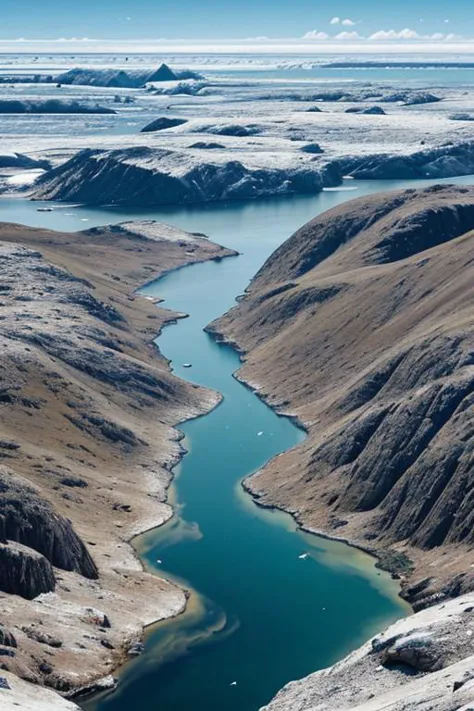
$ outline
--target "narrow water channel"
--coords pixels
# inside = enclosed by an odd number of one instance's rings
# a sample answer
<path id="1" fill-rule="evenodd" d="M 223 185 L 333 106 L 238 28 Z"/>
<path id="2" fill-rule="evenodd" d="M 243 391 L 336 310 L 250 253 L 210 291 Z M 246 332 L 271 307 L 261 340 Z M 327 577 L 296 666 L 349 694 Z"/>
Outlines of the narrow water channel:
<path id="1" fill-rule="evenodd" d="M 136 211 L 73 208 L 44 214 L 25 201 L 0 201 L 0 219 L 71 230 L 133 218 L 165 220 L 186 229 L 207 233 L 210 238 L 243 252 L 240 257 L 187 267 L 148 285 L 142 293 L 164 297 L 166 306 L 191 315 L 164 330 L 158 344 L 178 375 L 221 392 L 224 400 L 212 413 L 181 425 L 188 452 L 176 470 L 171 494 L 176 513 L 170 523 L 137 539 L 136 546 L 146 565 L 159 574 L 181 582 L 191 593 L 187 613 L 149 629 L 145 653 L 122 670 L 118 691 L 82 704 L 87 711 L 192 711 L 256 711 L 286 683 L 332 663 L 385 625 L 410 611 L 397 595 L 398 588 L 388 575 L 376 570 L 373 559 L 351 547 L 299 532 L 288 515 L 259 509 L 241 489 L 241 480 L 280 452 L 299 443 L 305 434 L 287 418 L 279 417 L 233 377 L 240 359 L 231 348 L 217 344 L 201 329 L 231 306 L 268 255 L 293 231 L 316 214 L 347 199 L 383 189 L 406 187 L 406 183 L 351 182 L 354 192 L 328 192 L 311 198 Z M 183 369 L 183 363 L 192 363 L 192 369 Z"/>

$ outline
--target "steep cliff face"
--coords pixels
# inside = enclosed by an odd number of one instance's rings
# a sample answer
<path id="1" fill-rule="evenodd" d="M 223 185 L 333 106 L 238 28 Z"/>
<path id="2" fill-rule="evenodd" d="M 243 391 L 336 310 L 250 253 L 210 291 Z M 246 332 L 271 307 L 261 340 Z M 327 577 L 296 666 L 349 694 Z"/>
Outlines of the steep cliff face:
<path id="1" fill-rule="evenodd" d="M 245 199 L 282 194 L 312 194 L 321 190 L 324 184 L 324 171 L 309 163 L 285 169 L 271 166 L 253 167 L 227 157 L 205 161 L 191 154 L 177 151 L 143 147 L 118 150 L 83 150 L 64 164 L 50 171 L 38 180 L 34 193 L 34 198 L 85 202 L 93 204 L 146 205 L 195 203 L 228 199 Z M 340 179 L 338 171 L 334 169 L 334 173 Z"/>
<path id="2" fill-rule="evenodd" d="M 88 578 L 96 579 L 98 575 L 97 568 L 85 546 L 74 530 L 70 521 L 55 511 L 53 506 L 24 480 L 6 467 L 0 465 L 0 540 L 4 545 L 9 541 L 17 542 L 40 553 L 52 565 L 61 569 L 76 572 Z M 6 592 L 17 592 L 10 583 L 8 591 L 3 588 L 5 580 L 2 576 L 0 587 Z M 48 584 L 40 593 L 54 589 L 54 584 Z"/>
<path id="3" fill-rule="evenodd" d="M 0 582 L 0 590 L 5 593 L 15 594 L 31 600 L 43 593 L 52 592 L 55 588 L 56 582 L 52 566 L 45 557 L 29 547 L 16 543 L 7 543 L 9 544 L 0 543 L 0 563 L 2 572 Z"/>
<path id="4" fill-rule="evenodd" d="M 309 428 L 309 438 L 299 448 L 278 458 L 246 483 L 264 504 L 290 509 L 306 525 L 358 541 L 368 547 L 391 548 L 412 558 L 418 575 L 427 578 L 424 585 L 411 591 L 411 597 L 421 606 L 435 591 L 454 595 L 473 586 L 468 547 L 473 543 L 474 353 L 474 190 L 470 188 L 438 187 L 359 199 L 329 212 L 308 223 L 273 254 L 254 279 L 244 300 L 210 328 L 237 344 L 246 354 L 241 376 L 261 389 L 272 403 L 297 415 Z M 443 556 L 448 547 L 452 556 Z"/>

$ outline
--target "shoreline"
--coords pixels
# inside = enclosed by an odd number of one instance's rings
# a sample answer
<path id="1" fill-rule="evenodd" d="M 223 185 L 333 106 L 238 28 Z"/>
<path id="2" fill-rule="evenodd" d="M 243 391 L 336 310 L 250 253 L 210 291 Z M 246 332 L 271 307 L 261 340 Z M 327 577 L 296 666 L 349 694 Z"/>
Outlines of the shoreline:
<path id="1" fill-rule="evenodd" d="M 275 460 L 293 448 L 280 452 L 269 460 L 258 470 L 244 477 L 240 483 L 242 488 L 251 498 L 255 505 L 265 510 L 281 512 L 291 517 L 300 531 L 323 539 L 341 543 L 367 554 L 375 560 L 377 568 L 391 574 L 392 580 L 400 580 L 400 588 L 399 597 L 410 605 L 410 609 L 414 612 L 409 598 L 404 592 L 404 583 L 409 583 L 409 576 L 404 577 L 400 566 L 390 554 L 390 548 L 383 548 L 379 549 L 369 546 L 365 546 L 357 540 L 333 534 L 323 529 L 315 529 L 305 524 L 300 517 L 299 512 L 286 509 L 273 503 L 261 501 L 262 495 L 255 491 L 248 482 L 262 470 L 269 466 Z M 279 404 L 272 404 L 270 394 L 262 390 L 262 386 L 245 379 L 239 374 L 240 368 L 232 376 L 251 391 L 280 417 L 286 417 L 291 420 L 293 424 L 307 434 L 310 427 L 294 413 L 283 410 Z M 204 330 L 219 344 L 232 348 L 239 356 L 242 366 L 246 363 L 246 351 L 237 343 L 209 324 Z M 406 565 L 413 566 L 412 562 L 407 556 Z"/>
<path id="2" fill-rule="evenodd" d="M 163 571 L 159 571 L 152 566 L 146 564 L 134 542 L 147 534 L 157 531 L 164 525 L 170 522 L 177 514 L 176 509 L 172 509 L 172 513 L 168 519 L 158 526 L 152 526 L 137 533 L 129 541 L 143 569 L 158 578 L 162 577 L 173 585 L 177 585 L 184 592 L 186 599 L 184 604 L 180 611 L 164 619 L 155 620 L 144 626 L 142 640 L 159 622 L 168 622 L 188 613 L 189 600 L 195 595 L 197 600 L 203 599 L 201 593 L 192 587 L 192 581 L 182 580 L 177 581 L 174 576 Z M 249 504 L 265 509 L 277 510 L 291 517 L 296 523 L 300 531 L 316 538 L 331 540 L 366 554 L 375 561 L 380 562 L 379 556 L 372 550 L 345 539 L 331 536 L 324 533 L 307 528 L 299 522 L 295 515 L 283 509 L 260 502 L 258 497 L 246 484 L 246 480 L 251 478 L 256 471 L 240 479 L 239 485 L 248 497 Z M 277 415 L 291 420 L 296 427 L 306 433 L 308 428 L 296 415 L 282 411 L 277 406 L 271 405 L 255 386 L 239 378 L 237 370 L 232 376 L 259 398 Z M 166 504 L 170 506 L 169 494 L 176 481 L 173 469 L 179 465 L 189 451 L 181 446 L 179 453 L 169 467 L 170 477 L 166 490 Z M 185 435 L 179 428 L 184 423 L 204 417 L 218 407 L 223 397 L 220 393 L 215 393 L 218 397 L 215 403 L 204 411 L 180 421 L 175 427 L 179 435 L 177 441 L 184 439 Z M 206 326 L 203 331 L 209 334 L 215 342 L 231 348 L 239 355 L 242 361 L 244 353 L 236 344 L 226 341 L 220 341 L 214 332 Z M 171 319 L 164 323 L 157 338 L 166 327 L 178 325 L 181 318 L 187 318 L 189 314 L 184 314 L 178 319 Z M 88 699 L 93 699 L 96 694 L 105 691 L 99 687 L 90 689 L 87 693 Z M 126 658 L 116 669 L 125 669 L 131 658 Z M 106 695 L 113 694 L 116 689 L 120 687 L 119 678 L 116 685 Z M 277 457 L 285 452 L 280 452 L 265 463 L 265 467 Z M 168 365 L 172 365 L 172 360 L 165 357 Z M 400 590 L 396 595 L 404 600 Z M 380 567 L 386 572 L 393 571 Z M 149 282 L 159 281 L 160 277 Z M 179 269 L 193 265 L 184 265 Z M 162 299 L 160 305 L 167 301 Z M 160 345 L 156 343 L 158 350 Z M 287 451 L 294 448 L 290 447 Z"/>
<path id="3" fill-rule="evenodd" d="M 111 492 L 111 501 L 125 501 L 133 519 L 119 510 L 108 524 L 104 518 L 101 526 L 89 528 L 79 509 L 72 519 L 98 564 L 100 578 L 92 587 L 76 574 L 57 570 L 59 583 L 50 603 L 30 601 L 18 596 L 4 596 L 10 607 L 7 622 L 15 631 L 22 657 L 37 650 L 18 629 L 37 614 L 59 639 L 64 639 L 56 653 L 54 685 L 51 680 L 36 678 L 37 683 L 65 698 L 77 698 L 98 688 L 114 684 L 112 675 L 128 658 L 128 648 L 142 638 L 147 627 L 161 620 L 174 617 L 185 610 L 188 595 L 182 588 L 146 570 L 132 542 L 138 535 L 162 525 L 174 515 L 166 494 L 172 480 L 171 471 L 184 454 L 177 425 L 195 416 L 202 416 L 219 404 L 220 396 L 207 388 L 195 389 L 171 373 L 169 363 L 161 354 L 155 340 L 163 327 L 177 321 L 178 313 L 160 308 L 135 292 L 147 281 L 154 281 L 173 270 L 173 266 L 164 270 L 155 269 L 154 279 L 139 279 L 133 265 L 150 265 L 149 258 L 126 257 L 122 242 L 106 244 L 108 259 L 103 266 L 97 258 L 93 263 L 93 275 L 83 268 L 94 259 L 88 248 L 85 259 L 71 259 L 70 251 L 81 253 L 81 243 L 88 243 L 84 233 L 65 233 L 2 223 L 1 242 L 15 248 L 34 248 L 53 269 L 66 267 L 74 278 L 88 276 L 87 283 L 93 281 L 97 296 L 106 295 L 105 303 L 122 303 L 129 338 L 134 340 L 133 361 L 146 372 L 157 374 L 164 373 L 179 395 L 170 402 L 165 420 L 160 420 L 159 404 L 149 403 L 156 411 L 149 419 L 153 426 L 140 419 L 146 411 L 140 401 L 144 397 L 138 388 L 135 394 L 137 407 L 131 410 L 124 400 L 117 410 L 120 421 L 129 423 L 141 437 L 148 440 L 146 450 L 141 444 L 138 458 L 116 451 L 120 461 L 110 472 L 115 483 L 112 487 L 98 487 Z M 81 655 L 82 663 L 72 675 L 66 658 L 77 653 L 64 638 L 64 624 L 71 626 L 75 638 L 80 637 L 81 629 L 72 616 L 68 619 L 68 606 L 81 600 L 81 595 L 91 609 L 103 609 L 112 620 L 111 638 L 113 643 L 93 648 L 90 655 Z M 234 252 L 206 240 L 196 238 L 193 255 L 171 241 L 145 243 L 146 249 L 161 261 L 185 260 L 187 265 L 215 257 L 235 256 Z M 108 478 L 106 468 L 97 477 L 89 468 L 86 494 Z M 107 265 L 122 248 L 122 261 L 115 264 L 114 275 L 107 275 Z M 122 398 L 120 386 L 114 397 L 107 412 L 109 417 Z M 25 450 L 32 445 L 27 430 L 24 436 L 16 432 Z M 15 662 L 14 670 L 18 677 L 34 679 Z M 60 457 L 60 449 L 54 444 L 56 432 L 53 428 L 51 452 Z M 93 540 L 105 525 L 106 530 L 97 548 Z M 34 468 L 25 464 L 25 474 L 34 480 Z M 86 597 L 80 592 L 84 587 L 93 593 L 93 601 Z M 141 481 L 141 487 L 130 489 L 131 480 Z M 144 595 L 143 604 L 136 608 L 137 596 Z M 137 245 L 132 236 L 127 244 L 134 249 Z M 104 229 L 97 238 L 99 244 L 104 237 Z M 97 602 L 106 596 L 110 603 Z M 120 489 L 129 493 L 121 496 Z M 11 466 L 18 467 L 13 458 Z"/>

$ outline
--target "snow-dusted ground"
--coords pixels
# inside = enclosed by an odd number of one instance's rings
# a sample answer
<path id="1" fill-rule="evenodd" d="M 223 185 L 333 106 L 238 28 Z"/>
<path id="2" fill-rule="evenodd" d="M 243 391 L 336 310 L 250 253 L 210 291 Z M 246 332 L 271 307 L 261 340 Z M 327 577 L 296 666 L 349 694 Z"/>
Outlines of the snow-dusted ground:
<path id="1" fill-rule="evenodd" d="M 0 678 L 0 708 L 4 711 L 78 711 L 79 707 L 72 702 L 64 699 L 54 692 L 38 686 L 30 684 L 7 672 L 2 671 Z"/>
<path id="2" fill-rule="evenodd" d="M 0 99 L 38 100 L 52 97 L 101 105 L 117 110 L 117 115 L 92 116 L 16 115 L 3 116 L 0 131 L 0 153 L 16 151 L 33 156 L 49 157 L 56 165 L 81 148 L 123 148 L 134 146 L 146 146 L 193 152 L 195 156 L 207 159 L 210 149 L 190 147 L 208 142 L 218 143 L 222 148 L 212 148 L 212 159 L 221 161 L 237 159 L 249 166 L 285 165 L 314 160 L 314 155 L 301 155 L 301 149 L 308 142 L 318 142 L 324 152 L 318 163 L 349 155 L 366 155 L 382 152 L 410 153 L 423 147 L 437 146 L 450 141 L 470 140 L 474 125 L 468 121 L 452 121 L 452 114 L 474 114 L 474 86 L 450 84 L 450 71 L 436 73 L 437 85 L 430 84 L 429 91 L 443 100 L 435 103 L 410 106 L 385 101 L 394 90 L 407 89 L 401 82 L 371 81 L 371 73 L 353 75 L 365 80 L 294 79 L 288 70 L 265 78 L 247 73 L 243 79 L 239 74 L 222 71 L 207 74 L 202 81 L 163 82 L 149 86 L 149 90 L 74 86 L 58 87 L 54 84 L 0 84 Z M 185 118 L 187 124 L 157 133 L 141 134 L 140 129 L 159 116 Z M 380 105 L 387 115 L 373 116 L 345 113 L 346 109 L 360 105 L 359 97 L 365 107 Z M 422 92 L 423 76 L 434 73 L 417 71 L 418 80 L 408 82 L 409 89 L 415 94 Z M 340 101 L 321 101 L 321 93 L 338 91 L 346 95 Z M 236 137 L 222 134 L 236 126 L 250 128 L 249 135 Z M 0 75 L 11 75 L 12 68 L 4 60 L 0 66 Z M 101 67 L 108 64 L 105 57 L 97 59 Z M 41 66 L 36 69 L 51 72 L 53 68 Z M 66 68 L 62 59 L 58 71 Z M 369 93 L 380 95 L 366 98 Z"/>

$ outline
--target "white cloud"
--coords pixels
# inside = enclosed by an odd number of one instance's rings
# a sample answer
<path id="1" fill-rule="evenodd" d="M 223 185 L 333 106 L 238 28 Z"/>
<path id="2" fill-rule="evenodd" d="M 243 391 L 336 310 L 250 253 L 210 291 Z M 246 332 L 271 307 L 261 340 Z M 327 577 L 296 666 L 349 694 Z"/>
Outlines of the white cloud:
<path id="1" fill-rule="evenodd" d="M 371 35 L 368 39 L 372 41 L 398 40 L 403 39 L 401 40 L 421 39 L 420 35 L 415 31 L 408 28 L 406 28 L 398 32 L 392 29 L 387 31 L 381 30 Z"/>
<path id="2" fill-rule="evenodd" d="M 339 40 L 357 40 L 364 39 L 358 32 L 354 31 L 351 32 L 345 31 L 336 35 L 334 39 Z"/>
<path id="3" fill-rule="evenodd" d="M 422 35 L 415 31 L 408 28 L 406 28 L 400 31 L 390 30 L 387 31 L 381 30 L 368 37 L 369 41 L 386 41 L 409 40 L 420 40 L 424 41 L 429 40 L 436 42 L 445 41 L 458 41 L 463 39 L 462 36 L 456 35 L 451 33 L 446 35 L 440 32 L 437 32 L 430 35 Z"/>
<path id="4" fill-rule="evenodd" d="M 353 26 L 357 24 L 358 23 L 348 18 L 345 19 L 340 23 L 344 26 Z"/>
<path id="5" fill-rule="evenodd" d="M 309 40 L 326 40 L 330 37 L 327 33 L 315 30 L 313 30 L 308 32 L 303 35 L 302 39 Z"/>
<path id="6" fill-rule="evenodd" d="M 86 37 L 78 38 L 74 37 L 66 38 L 60 38 L 55 41 L 62 43 L 71 43 L 88 42 L 93 41 Z"/>
<path id="7" fill-rule="evenodd" d="M 449 19 L 445 19 L 444 21 L 445 23 L 449 23 L 451 21 Z"/>
<path id="8" fill-rule="evenodd" d="M 335 25 L 340 24 L 341 21 L 339 17 L 335 16 L 337 17 L 333 17 L 330 22 L 331 25 Z"/>

